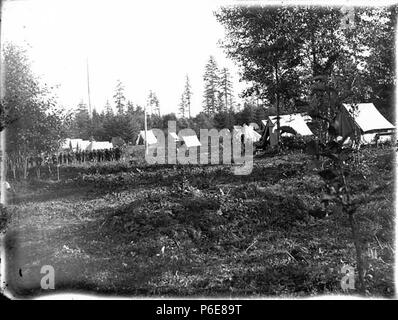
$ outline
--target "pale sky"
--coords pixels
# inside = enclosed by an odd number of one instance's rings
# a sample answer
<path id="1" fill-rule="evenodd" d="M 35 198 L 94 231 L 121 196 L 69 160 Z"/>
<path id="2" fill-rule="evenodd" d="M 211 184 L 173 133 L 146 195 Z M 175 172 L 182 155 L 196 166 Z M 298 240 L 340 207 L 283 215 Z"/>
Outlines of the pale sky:
<path id="1" fill-rule="evenodd" d="M 87 89 L 86 58 L 89 62 L 91 99 L 92 106 L 101 111 L 107 99 L 112 103 L 116 80 L 120 79 L 125 87 L 126 98 L 143 106 L 150 90 L 155 91 L 159 99 L 162 114 L 176 112 L 187 73 L 190 78 L 193 92 L 192 103 L 192 114 L 201 112 L 203 91 L 203 75 L 204 67 L 210 55 L 214 55 L 219 67 L 228 67 L 233 77 L 236 96 L 244 86 L 239 80 L 238 71 L 233 62 L 227 58 L 217 42 L 224 37 L 224 29 L 216 20 L 212 12 L 226 2 L 186 0 L 127 1 L 55 0 L 17 0 L 3 3 L 2 39 L 27 47 L 33 70 L 48 85 L 60 85 L 56 91 L 60 104 L 66 108 L 74 108 L 82 100 L 87 103 L 88 99 Z"/>

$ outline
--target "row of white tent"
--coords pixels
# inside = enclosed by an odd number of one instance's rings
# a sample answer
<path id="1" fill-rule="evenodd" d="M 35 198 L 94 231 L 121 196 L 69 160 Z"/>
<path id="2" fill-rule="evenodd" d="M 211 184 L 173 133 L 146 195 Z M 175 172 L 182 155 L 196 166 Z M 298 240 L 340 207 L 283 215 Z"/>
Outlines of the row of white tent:
<path id="1" fill-rule="evenodd" d="M 376 108 L 372 103 L 361 103 L 356 105 L 343 104 L 342 109 L 337 119 L 340 124 L 340 135 L 349 137 L 360 136 L 362 143 L 371 143 L 380 134 L 380 141 L 391 139 L 391 134 L 395 129 L 394 125 L 389 122 Z M 262 126 L 261 134 L 255 130 L 254 125 L 234 126 L 232 134 L 234 139 L 244 139 L 245 142 L 250 141 L 257 142 L 264 138 L 269 140 L 271 147 L 277 144 L 277 116 L 270 116 L 266 120 L 262 120 L 261 126 Z M 312 136 L 313 134 L 307 124 L 312 121 L 310 116 L 297 113 L 296 114 L 280 115 L 279 120 L 282 131 L 282 136 L 296 135 L 305 136 Z M 88 150 L 109 149 L 113 148 L 113 143 L 105 141 L 89 141 L 81 139 L 66 139 L 62 147 L 63 149 L 82 150 Z M 197 147 L 202 145 L 196 135 L 183 136 L 171 131 L 170 135 L 174 140 L 174 142 L 182 142 L 188 147 Z M 152 130 L 141 130 L 136 141 L 136 145 L 145 143 L 145 138 L 150 146 L 157 143 L 157 138 Z"/>
<path id="2" fill-rule="evenodd" d="M 348 140 L 358 137 L 362 144 L 368 144 L 375 142 L 376 138 L 381 142 L 392 140 L 392 135 L 395 130 L 395 126 L 388 121 L 377 109 L 373 103 L 361 103 L 359 104 L 343 104 L 336 120 L 339 125 L 339 130 L 338 134 L 343 137 L 348 137 Z M 313 134 L 307 124 L 313 120 L 309 115 L 295 114 L 279 116 L 280 127 L 285 129 L 281 136 L 297 134 L 303 136 L 312 136 Z M 277 125 L 277 116 L 271 116 L 266 120 L 262 120 L 264 131 L 263 135 L 267 138 L 269 137 L 270 145 L 273 146 L 277 144 L 277 137 L 276 133 Z M 287 128 L 293 129 L 293 132 L 288 132 L 292 130 L 286 129 Z"/>
<path id="3" fill-rule="evenodd" d="M 80 139 L 73 139 L 67 138 L 61 146 L 62 151 L 63 150 L 70 150 L 75 152 L 78 151 L 89 151 L 100 150 L 111 149 L 114 147 L 112 143 L 107 141 L 92 141 Z"/>
<path id="4" fill-rule="evenodd" d="M 249 141 L 256 142 L 260 140 L 262 136 L 257 132 L 255 131 L 253 127 L 249 125 L 245 125 L 241 126 L 234 126 L 232 134 L 233 139 L 239 139 L 243 136 L 245 142 Z M 188 148 L 201 146 L 201 143 L 196 135 L 179 136 L 174 132 L 169 133 L 169 134 L 175 142 L 183 142 Z M 146 134 L 146 138 L 149 146 L 153 145 L 157 143 L 157 138 L 152 130 L 147 130 Z M 141 130 L 139 135 L 136 141 L 136 145 L 145 143 L 145 130 Z"/>
<path id="5" fill-rule="evenodd" d="M 176 143 L 178 142 L 182 142 L 188 147 L 196 147 L 201 146 L 201 144 L 197 136 L 195 135 L 183 136 L 179 137 L 175 132 L 171 132 L 170 135 Z M 146 133 L 145 134 L 145 130 L 141 130 L 136 141 L 136 145 L 140 144 L 140 143 L 144 144 L 145 142 L 145 136 L 149 146 L 153 145 L 157 143 L 157 139 L 153 131 L 148 129 Z"/>

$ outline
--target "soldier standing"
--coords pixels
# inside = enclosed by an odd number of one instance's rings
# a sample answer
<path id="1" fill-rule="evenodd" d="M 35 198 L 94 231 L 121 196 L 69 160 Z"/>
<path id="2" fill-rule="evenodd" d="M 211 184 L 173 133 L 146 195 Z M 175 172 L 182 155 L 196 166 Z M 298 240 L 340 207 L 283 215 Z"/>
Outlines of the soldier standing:
<path id="1" fill-rule="evenodd" d="M 55 153 L 54 155 L 53 153 L 52 158 L 53 165 L 56 165 L 57 163 L 57 157 Z"/>
<path id="2" fill-rule="evenodd" d="M 80 151 L 77 151 L 76 154 L 76 160 L 80 165 L 81 161 L 81 155 Z"/>
<path id="3" fill-rule="evenodd" d="M 121 155 L 121 151 L 119 147 L 116 147 L 115 151 L 114 149 L 115 155 L 115 160 L 118 161 L 120 160 Z"/>

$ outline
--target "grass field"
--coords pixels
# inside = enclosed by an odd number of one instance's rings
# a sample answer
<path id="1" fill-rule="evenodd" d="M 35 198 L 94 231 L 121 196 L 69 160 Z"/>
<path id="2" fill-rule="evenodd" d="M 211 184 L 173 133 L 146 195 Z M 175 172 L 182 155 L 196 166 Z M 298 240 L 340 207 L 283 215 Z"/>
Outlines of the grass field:
<path id="1" fill-rule="evenodd" d="M 57 291 L 87 292 L 111 295 L 178 296 L 262 296 L 303 297 L 321 294 L 343 294 L 340 284 L 342 277 L 341 268 L 345 265 L 355 266 L 355 254 L 347 217 L 335 209 L 327 218 L 317 219 L 307 213 L 319 204 L 323 182 L 309 165 L 310 157 L 297 152 L 278 156 L 255 159 L 253 171 L 249 176 L 234 176 L 230 166 L 151 166 L 123 163 L 112 163 L 61 168 L 61 181 L 45 180 L 16 185 L 18 198 L 8 207 L 11 217 L 6 236 L 8 289 L 17 296 L 28 296 L 50 293 L 40 288 L 41 270 L 42 265 L 52 265 L 55 270 L 55 286 Z M 394 295 L 393 277 L 394 177 L 395 158 L 393 150 L 369 148 L 357 155 L 362 167 L 350 177 L 352 189 L 357 196 L 366 196 L 366 201 L 357 212 L 366 258 L 366 283 L 368 295 L 390 297 Z"/>

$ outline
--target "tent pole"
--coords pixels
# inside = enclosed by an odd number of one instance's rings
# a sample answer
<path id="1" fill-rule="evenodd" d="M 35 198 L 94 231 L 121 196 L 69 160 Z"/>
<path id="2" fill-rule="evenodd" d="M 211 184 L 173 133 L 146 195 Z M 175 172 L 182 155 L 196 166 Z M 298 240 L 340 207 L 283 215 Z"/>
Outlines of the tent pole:
<path id="1" fill-rule="evenodd" d="M 6 170 L 7 169 L 6 164 L 6 138 L 5 134 L 6 129 L 4 128 L 0 133 L 0 151 L 1 155 L 0 164 L 0 203 L 5 205 L 6 201 L 5 192 Z M 2 101 L 4 97 L 5 82 L 4 71 L 3 73 L 4 66 L 2 63 L 0 66 L 0 72 L 1 76 L 0 83 L 1 86 L 0 91 L 0 97 Z M 0 16 L 1 18 L 3 2 L 0 2 Z M 1 281 L 0 288 L 3 288 L 2 282 Z M 0 273 L 0 279 L 2 279 L 1 272 Z M 0 30 L 3 31 L 5 29 L 1 30 L 1 24 L 0 26 Z M 1 38 L 1 31 L 0 33 L 0 40 Z"/>
<path id="2" fill-rule="evenodd" d="M 276 95 L 276 104 L 277 122 L 277 145 L 278 153 L 280 150 L 280 109 L 280 96 L 277 88 Z M 278 64 L 276 61 L 275 66 L 275 76 L 276 84 L 278 87 L 279 83 L 278 68 Z"/>

